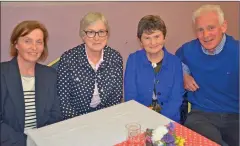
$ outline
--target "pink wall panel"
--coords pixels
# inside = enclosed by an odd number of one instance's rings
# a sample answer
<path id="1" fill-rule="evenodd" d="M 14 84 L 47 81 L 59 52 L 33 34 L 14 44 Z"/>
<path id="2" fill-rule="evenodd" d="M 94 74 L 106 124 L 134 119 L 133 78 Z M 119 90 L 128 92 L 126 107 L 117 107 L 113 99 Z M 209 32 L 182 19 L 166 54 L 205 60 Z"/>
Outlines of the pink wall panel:
<path id="1" fill-rule="evenodd" d="M 175 53 L 178 47 L 185 42 L 195 38 L 192 29 L 192 23 L 191 18 L 192 12 L 202 4 L 207 4 L 207 2 L 1 2 L 1 61 L 5 61 L 10 59 L 9 54 L 9 40 L 11 32 L 15 25 L 20 22 L 27 19 L 33 19 L 38 20 L 45 24 L 50 34 L 49 49 L 50 56 L 43 64 L 47 64 L 57 58 L 65 51 L 81 43 L 81 39 L 78 35 L 80 19 L 89 11 L 100 11 L 106 16 L 109 21 L 111 34 L 109 41 L 109 45 L 119 51 L 122 55 L 124 59 L 124 65 L 129 54 L 140 48 L 136 35 L 138 21 L 145 15 L 150 14 L 157 14 L 161 16 L 165 22 L 168 28 L 166 46 L 171 53 Z M 228 33 L 238 39 L 239 39 L 239 2 L 211 2 L 211 4 L 219 4 L 225 12 L 226 19 L 228 20 Z"/>

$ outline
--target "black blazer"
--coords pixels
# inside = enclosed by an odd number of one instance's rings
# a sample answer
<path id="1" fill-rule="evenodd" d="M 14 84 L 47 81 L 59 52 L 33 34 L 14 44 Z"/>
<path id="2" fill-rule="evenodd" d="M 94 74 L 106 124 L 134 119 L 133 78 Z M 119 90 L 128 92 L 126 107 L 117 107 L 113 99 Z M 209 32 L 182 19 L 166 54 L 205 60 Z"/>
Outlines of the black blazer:
<path id="1" fill-rule="evenodd" d="M 1 146 L 26 146 L 26 137 L 27 137 L 24 133 L 25 111 L 23 89 L 21 81 L 20 73 L 16 57 L 10 61 L 1 63 L 1 109 L 0 113 L 1 131 Z M 39 128 L 62 120 L 62 116 L 60 111 L 59 102 L 57 95 L 56 86 L 56 73 L 55 69 L 37 63 L 35 67 L 35 95 L 37 124 L 37 128 Z"/>

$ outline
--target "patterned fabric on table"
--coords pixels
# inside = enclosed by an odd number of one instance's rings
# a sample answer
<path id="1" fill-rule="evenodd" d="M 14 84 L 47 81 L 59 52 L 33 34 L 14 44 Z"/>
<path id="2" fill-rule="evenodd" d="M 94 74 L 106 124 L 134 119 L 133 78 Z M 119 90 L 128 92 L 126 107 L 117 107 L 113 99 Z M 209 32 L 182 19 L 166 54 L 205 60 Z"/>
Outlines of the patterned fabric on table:
<path id="1" fill-rule="evenodd" d="M 177 123 L 175 123 L 176 127 L 176 135 L 183 137 L 185 140 L 185 146 L 221 146 L 216 143 L 197 133 Z"/>
<path id="2" fill-rule="evenodd" d="M 175 129 L 176 135 L 179 136 L 180 136 L 185 139 L 185 146 L 221 146 L 216 143 L 195 132 L 177 123 L 175 123 L 176 128 Z M 128 143 L 128 141 L 124 141 L 124 142 L 114 145 L 116 146 L 131 146 Z M 144 137 L 144 134 L 141 134 L 140 137 Z M 139 146 L 145 146 L 143 145 L 136 145 Z"/>

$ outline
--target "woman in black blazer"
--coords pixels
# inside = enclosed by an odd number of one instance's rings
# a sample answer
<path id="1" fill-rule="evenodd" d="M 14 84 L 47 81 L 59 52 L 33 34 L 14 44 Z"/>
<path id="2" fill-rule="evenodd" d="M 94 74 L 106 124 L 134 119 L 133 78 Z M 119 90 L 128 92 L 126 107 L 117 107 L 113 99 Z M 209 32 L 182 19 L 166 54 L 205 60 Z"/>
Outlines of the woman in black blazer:
<path id="1" fill-rule="evenodd" d="M 55 123 L 62 120 L 56 89 L 56 71 L 52 68 L 36 63 L 39 61 L 44 61 L 48 55 L 47 45 L 48 33 L 44 25 L 36 21 L 23 21 L 16 26 L 13 31 L 10 39 L 11 45 L 10 45 L 12 60 L 10 61 L 1 63 L 1 111 L 0 115 L 1 125 L 1 146 L 26 146 L 26 133 L 29 129 L 38 128 Z"/>

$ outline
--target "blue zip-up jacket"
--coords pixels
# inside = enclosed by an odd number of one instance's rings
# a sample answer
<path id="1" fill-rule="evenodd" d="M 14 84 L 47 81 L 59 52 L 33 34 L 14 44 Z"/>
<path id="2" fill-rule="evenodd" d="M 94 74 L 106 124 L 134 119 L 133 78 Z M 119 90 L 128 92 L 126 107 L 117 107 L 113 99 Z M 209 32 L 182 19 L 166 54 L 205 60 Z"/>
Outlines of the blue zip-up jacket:
<path id="1" fill-rule="evenodd" d="M 151 64 L 146 55 L 145 49 L 139 50 L 129 55 L 127 62 L 125 73 L 124 83 L 124 87 L 125 101 L 134 100 L 146 106 L 148 106 L 152 103 L 152 99 L 154 87 L 154 80 L 156 83 L 156 92 L 158 100 L 159 105 L 162 107 L 161 114 L 177 122 L 181 121 L 180 120 L 180 107 L 182 103 L 183 98 L 182 97 L 184 92 L 183 83 L 183 79 L 182 66 L 180 60 L 177 56 L 171 54 L 163 47 L 164 56 L 161 69 L 155 77 L 154 69 Z"/>

